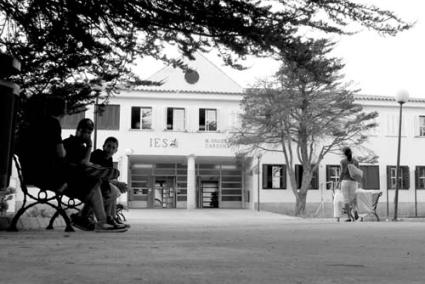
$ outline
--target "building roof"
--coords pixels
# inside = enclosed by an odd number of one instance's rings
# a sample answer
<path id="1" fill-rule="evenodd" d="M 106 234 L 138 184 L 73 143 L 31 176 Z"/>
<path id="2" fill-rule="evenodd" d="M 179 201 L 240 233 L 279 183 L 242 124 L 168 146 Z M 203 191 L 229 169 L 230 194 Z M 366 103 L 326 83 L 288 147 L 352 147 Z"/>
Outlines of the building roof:
<path id="1" fill-rule="evenodd" d="M 162 82 L 161 86 L 140 86 L 135 88 L 134 90 L 161 92 L 194 93 L 237 94 L 243 93 L 243 88 L 203 55 L 197 51 L 194 55 L 195 60 L 189 60 L 185 59 L 185 62 L 192 71 L 186 72 L 180 68 L 171 66 L 168 66 L 163 68 L 147 79 L 151 81 Z"/>
<path id="2" fill-rule="evenodd" d="M 391 101 L 395 102 L 395 98 L 391 96 L 373 95 L 358 94 L 354 96 L 356 100 L 360 100 L 379 101 L 387 101 L 391 102 Z M 423 98 L 409 98 L 409 102 L 425 103 L 425 99 Z"/>

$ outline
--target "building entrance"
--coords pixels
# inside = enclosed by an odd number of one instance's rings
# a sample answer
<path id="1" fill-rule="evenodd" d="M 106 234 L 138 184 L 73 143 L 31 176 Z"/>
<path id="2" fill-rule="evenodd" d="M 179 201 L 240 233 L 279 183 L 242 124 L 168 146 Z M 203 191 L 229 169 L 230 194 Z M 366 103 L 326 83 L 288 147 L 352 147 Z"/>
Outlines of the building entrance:
<path id="1" fill-rule="evenodd" d="M 187 164 L 177 163 L 147 163 L 131 164 L 130 171 L 130 188 L 128 198 L 130 208 L 187 208 L 187 185 L 188 177 Z M 242 171 L 238 164 L 222 163 L 200 163 L 195 165 L 195 170 L 194 174 L 196 179 L 196 208 L 242 208 Z"/>

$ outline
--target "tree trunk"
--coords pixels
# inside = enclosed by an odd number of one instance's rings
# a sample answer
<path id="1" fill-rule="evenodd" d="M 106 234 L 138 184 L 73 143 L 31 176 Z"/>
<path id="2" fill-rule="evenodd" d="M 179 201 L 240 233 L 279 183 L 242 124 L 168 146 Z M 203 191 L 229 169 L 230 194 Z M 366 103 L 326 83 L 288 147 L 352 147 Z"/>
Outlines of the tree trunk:
<path id="1" fill-rule="evenodd" d="M 296 216 L 301 216 L 305 215 L 306 202 L 307 190 L 303 190 L 301 189 L 296 196 L 295 215 Z"/>

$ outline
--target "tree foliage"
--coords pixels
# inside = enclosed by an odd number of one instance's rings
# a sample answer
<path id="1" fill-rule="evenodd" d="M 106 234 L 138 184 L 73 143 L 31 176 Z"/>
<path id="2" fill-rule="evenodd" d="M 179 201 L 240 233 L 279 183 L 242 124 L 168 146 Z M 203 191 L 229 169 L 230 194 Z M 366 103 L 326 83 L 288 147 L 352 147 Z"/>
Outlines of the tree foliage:
<path id="1" fill-rule="evenodd" d="M 340 59 L 329 56 L 334 44 L 325 39 L 315 40 L 303 40 L 299 39 L 293 42 L 298 48 L 283 51 L 281 55 L 283 64 L 273 80 L 259 82 L 258 87 L 249 90 L 245 95 L 242 101 L 243 112 L 241 116 L 242 126 L 232 137 L 231 142 L 235 145 L 243 146 L 244 151 L 252 151 L 257 150 L 282 152 L 286 162 L 292 188 L 297 200 L 295 213 L 298 215 L 304 213 L 306 197 L 313 173 L 326 154 L 339 149 L 345 145 L 360 145 L 367 139 L 366 132 L 377 125 L 372 120 L 377 116 L 376 112 L 367 113 L 363 111 L 362 106 L 355 103 L 354 96 L 357 91 L 352 89 L 349 84 L 343 82 L 342 70 L 344 66 Z M 295 162 L 301 163 L 303 170 L 301 187 L 298 191 L 294 167 Z"/>
<path id="2" fill-rule="evenodd" d="M 260 56 L 268 56 L 288 47 L 294 37 L 300 29 L 308 28 L 335 33 L 349 33 L 353 31 L 348 28 L 352 21 L 379 32 L 392 35 L 411 26 L 391 12 L 345 0 L 244 1 L 240 0 L 129 0 L 125 1 L 107 0 L 98 1 L 76 0 L 0 0 L 0 49 L 17 57 L 22 63 L 22 73 L 17 79 L 26 95 L 49 93 L 55 90 L 66 95 L 72 103 L 76 102 L 90 103 L 100 93 L 92 88 L 94 84 L 102 84 L 107 90 L 112 91 L 118 82 L 125 81 L 129 83 L 149 83 L 137 79 L 129 70 L 128 63 L 133 62 L 136 56 L 149 56 L 178 65 L 183 65 L 181 61 L 167 57 L 164 53 L 164 44 L 176 45 L 183 55 L 190 58 L 196 50 L 218 49 L 226 63 L 237 68 L 244 68 L 236 59 L 249 54 Z"/>

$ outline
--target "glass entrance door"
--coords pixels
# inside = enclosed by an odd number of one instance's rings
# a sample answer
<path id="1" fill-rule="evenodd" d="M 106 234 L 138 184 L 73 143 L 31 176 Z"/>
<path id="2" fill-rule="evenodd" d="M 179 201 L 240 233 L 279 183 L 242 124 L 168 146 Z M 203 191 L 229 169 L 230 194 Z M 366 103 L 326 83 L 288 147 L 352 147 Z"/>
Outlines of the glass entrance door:
<path id="1" fill-rule="evenodd" d="M 157 176 L 159 177 L 154 177 L 153 189 L 151 192 L 152 208 L 176 208 L 176 199 L 175 180 L 175 176 L 169 176 L 163 177 Z"/>
<path id="2" fill-rule="evenodd" d="M 207 181 L 209 182 L 201 182 L 200 195 L 200 202 L 201 208 L 218 208 L 219 206 L 219 189 L 218 182 L 213 182 Z"/>

